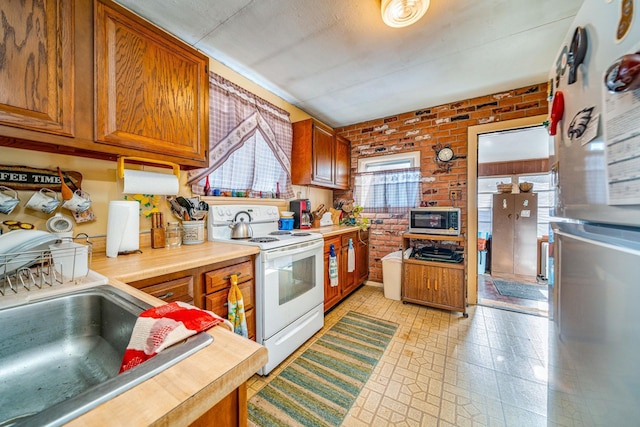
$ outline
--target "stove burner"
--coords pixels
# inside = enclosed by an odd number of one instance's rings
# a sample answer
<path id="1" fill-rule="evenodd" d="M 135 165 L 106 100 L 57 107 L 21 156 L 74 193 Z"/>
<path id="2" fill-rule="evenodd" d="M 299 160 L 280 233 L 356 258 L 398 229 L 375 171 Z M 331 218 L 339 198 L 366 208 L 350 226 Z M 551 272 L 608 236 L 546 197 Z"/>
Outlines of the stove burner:
<path id="1" fill-rule="evenodd" d="M 271 235 L 288 235 L 292 233 L 290 231 L 286 231 L 282 230 L 283 231 L 274 231 L 268 234 Z"/>
<path id="2" fill-rule="evenodd" d="M 311 234 L 312 233 L 304 232 L 296 232 L 298 233 L 293 233 L 292 236 L 301 237 L 306 236 L 310 236 Z"/>
<path id="3" fill-rule="evenodd" d="M 253 238 L 249 240 L 249 242 L 260 243 L 268 243 L 277 241 L 280 240 L 274 237 L 259 237 L 257 238 Z"/>

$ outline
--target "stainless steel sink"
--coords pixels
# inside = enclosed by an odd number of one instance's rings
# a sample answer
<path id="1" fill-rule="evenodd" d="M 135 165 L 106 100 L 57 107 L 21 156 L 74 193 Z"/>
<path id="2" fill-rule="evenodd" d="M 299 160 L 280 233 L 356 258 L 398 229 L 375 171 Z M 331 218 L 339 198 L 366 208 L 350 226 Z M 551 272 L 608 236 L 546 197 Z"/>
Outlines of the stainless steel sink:
<path id="1" fill-rule="evenodd" d="M 107 284 L 88 289 L 41 300 L 31 303 L 0 310 L 0 426 L 56 426 L 61 425 L 153 376 L 211 343 L 213 339 L 209 334 L 201 333 L 165 350 L 146 362 L 118 376 L 120 364 L 138 314 L 152 306 Z"/>

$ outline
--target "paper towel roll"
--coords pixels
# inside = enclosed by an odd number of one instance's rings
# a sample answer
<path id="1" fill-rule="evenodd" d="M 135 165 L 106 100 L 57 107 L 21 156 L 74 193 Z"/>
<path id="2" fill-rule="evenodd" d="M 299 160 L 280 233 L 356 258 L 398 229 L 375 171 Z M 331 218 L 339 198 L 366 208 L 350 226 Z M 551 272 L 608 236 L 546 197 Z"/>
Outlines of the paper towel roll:
<path id="1" fill-rule="evenodd" d="M 179 191 L 179 182 L 177 177 L 173 174 L 149 172 L 136 170 L 124 170 L 124 185 L 123 194 L 142 194 L 165 195 L 177 195 Z"/>
<path id="2" fill-rule="evenodd" d="M 140 206 L 138 201 L 113 201 L 109 202 L 106 246 L 106 256 L 113 258 L 117 257 L 118 253 L 137 250 L 139 249 L 139 208 Z"/>

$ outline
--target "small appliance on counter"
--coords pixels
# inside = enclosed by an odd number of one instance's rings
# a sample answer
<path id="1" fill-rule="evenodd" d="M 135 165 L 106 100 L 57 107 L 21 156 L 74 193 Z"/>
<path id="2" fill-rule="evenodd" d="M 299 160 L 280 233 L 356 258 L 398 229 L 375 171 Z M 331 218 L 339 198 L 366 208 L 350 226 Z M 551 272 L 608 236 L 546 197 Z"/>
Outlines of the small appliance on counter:
<path id="1" fill-rule="evenodd" d="M 298 199 L 290 201 L 290 211 L 294 212 L 293 219 L 294 217 L 293 229 L 307 229 L 311 228 L 311 203 L 309 199 Z"/>

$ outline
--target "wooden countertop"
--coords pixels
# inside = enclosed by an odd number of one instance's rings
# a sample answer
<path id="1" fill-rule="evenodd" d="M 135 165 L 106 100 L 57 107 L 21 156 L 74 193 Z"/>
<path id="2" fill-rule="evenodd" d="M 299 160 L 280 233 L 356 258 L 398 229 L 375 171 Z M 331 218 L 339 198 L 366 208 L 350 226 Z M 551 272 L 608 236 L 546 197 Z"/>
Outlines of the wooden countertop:
<path id="1" fill-rule="evenodd" d="M 219 325 L 206 332 L 215 338 L 210 345 L 148 380 L 71 421 L 66 425 L 79 427 L 89 425 L 112 426 L 161 426 L 188 425 L 238 387 L 266 364 L 268 357 L 266 348 L 254 342 L 241 337 Z M 111 284 L 155 306 L 164 304 L 161 300 L 127 285 L 122 282 L 138 280 L 258 253 L 258 247 L 209 242 L 197 245 L 184 245 L 175 249 L 160 249 L 142 248 L 143 253 L 107 258 L 103 252 L 94 253 L 91 268 L 109 278 Z"/>
<path id="2" fill-rule="evenodd" d="M 309 229 L 310 232 L 315 232 L 323 234 L 324 238 L 331 237 L 338 235 L 356 231 L 360 229 L 354 226 L 338 225 L 331 225 L 327 226 Z"/>
<path id="3" fill-rule="evenodd" d="M 243 383 L 263 366 L 268 360 L 267 349 L 252 341 L 244 339 L 221 326 L 216 326 L 207 332 L 215 338 L 213 343 L 163 372 L 68 423 L 69 426 L 101 425 L 106 426 L 147 426 L 188 425 Z M 183 245 L 178 248 L 153 249 L 142 246 L 141 254 L 120 255 L 115 258 L 107 258 L 103 250 L 96 250 L 92 255 L 91 269 L 108 277 L 111 284 L 155 306 L 163 304 L 162 301 L 132 287 L 125 283 L 198 267 L 205 265 L 259 253 L 259 247 L 215 242 L 206 242 L 198 245 Z M 333 225 L 309 230 L 322 233 L 325 238 L 359 230 L 355 227 Z"/>
<path id="4" fill-rule="evenodd" d="M 100 273 L 112 279 L 116 279 L 126 283 L 198 267 L 209 264 L 259 253 L 259 248 L 255 246 L 232 244 L 208 241 L 201 244 L 193 245 L 182 245 L 177 248 L 166 248 L 152 249 L 148 247 L 141 247 L 143 253 L 139 254 L 121 255 L 115 258 L 107 258 L 104 252 L 100 251 L 92 255 L 91 269 Z"/>

